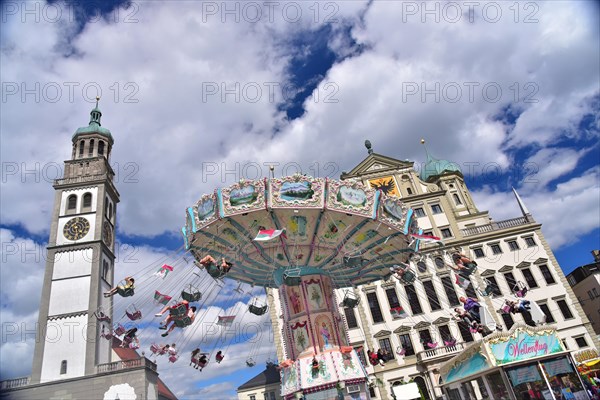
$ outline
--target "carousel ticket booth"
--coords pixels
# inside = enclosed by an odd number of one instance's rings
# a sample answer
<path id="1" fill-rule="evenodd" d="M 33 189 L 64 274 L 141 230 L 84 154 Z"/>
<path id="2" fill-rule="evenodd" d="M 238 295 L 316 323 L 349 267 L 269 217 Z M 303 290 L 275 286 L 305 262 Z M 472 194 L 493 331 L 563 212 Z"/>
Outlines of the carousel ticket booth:
<path id="1" fill-rule="evenodd" d="M 508 332 L 499 332 L 474 343 L 464 351 L 441 366 L 440 371 L 443 383 L 442 387 L 447 399 L 454 400 L 589 400 L 588 396 L 570 354 L 565 349 L 554 328 L 546 326 L 534 328 L 523 325 L 516 325 Z"/>

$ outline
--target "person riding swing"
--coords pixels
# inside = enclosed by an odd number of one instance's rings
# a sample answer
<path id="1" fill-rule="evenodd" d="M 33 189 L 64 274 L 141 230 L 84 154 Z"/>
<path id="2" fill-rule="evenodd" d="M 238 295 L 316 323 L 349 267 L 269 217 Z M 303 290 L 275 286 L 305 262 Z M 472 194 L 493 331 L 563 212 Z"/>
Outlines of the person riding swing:
<path id="1" fill-rule="evenodd" d="M 125 285 L 119 285 L 113 288 L 109 291 L 104 293 L 104 297 L 110 297 L 118 294 L 123 297 L 128 297 L 134 295 L 134 283 L 135 281 L 133 277 L 129 276 L 124 279 Z"/>

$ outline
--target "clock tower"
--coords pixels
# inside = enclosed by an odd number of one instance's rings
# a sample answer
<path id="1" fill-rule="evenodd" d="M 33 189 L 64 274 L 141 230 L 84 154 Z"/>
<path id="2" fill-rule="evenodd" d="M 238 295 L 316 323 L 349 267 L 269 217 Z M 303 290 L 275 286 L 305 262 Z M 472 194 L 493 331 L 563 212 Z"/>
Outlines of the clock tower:
<path id="1" fill-rule="evenodd" d="M 111 362 L 111 341 L 101 337 L 102 329 L 111 330 L 111 321 L 98 321 L 94 313 L 101 309 L 111 318 L 113 298 L 104 298 L 102 293 L 114 286 L 114 232 L 116 220 L 116 206 L 119 201 L 119 194 L 113 183 L 114 172 L 109 163 L 112 147 L 114 142 L 110 131 L 101 125 L 101 115 L 97 97 L 96 107 L 92 110 L 89 125 L 78 129 L 72 137 L 72 158 L 64 162 L 64 177 L 54 181 L 55 198 L 48 245 L 44 281 L 38 320 L 38 334 L 34 355 L 31 383 L 40 383 L 89 375 L 96 373 L 96 365 Z"/>

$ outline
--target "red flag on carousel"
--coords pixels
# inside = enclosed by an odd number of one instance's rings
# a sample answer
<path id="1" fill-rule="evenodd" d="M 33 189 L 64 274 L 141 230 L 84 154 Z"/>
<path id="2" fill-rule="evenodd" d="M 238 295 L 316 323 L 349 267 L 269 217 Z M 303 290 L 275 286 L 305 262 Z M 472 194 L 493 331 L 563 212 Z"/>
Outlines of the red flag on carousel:
<path id="1" fill-rule="evenodd" d="M 168 275 L 168 273 L 173 271 L 173 267 L 166 264 L 163 265 L 163 266 L 159 268 L 159 269 L 154 275 L 159 277 L 163 279 Z"/>
<path id="2" fill-rule="evenodd" d="M 158 303 L 165 305 L 167 305 L 172 298 L 171 296 L 164 294 L 161 293 L 157 290 L 156 289 L 154 296 L 154 300 Z"/>
<path id="3" fill-rule="evenodd" d="M 274 230 L 270 229 L 272 230 L 259 230 L 258 234 L 257 235 L 254 239 L 256 241 L 266 241 L 271 240 L 280 236 L 287 239 L 287 238 L 285 234 L 285 229 L 279 230 Z"/>

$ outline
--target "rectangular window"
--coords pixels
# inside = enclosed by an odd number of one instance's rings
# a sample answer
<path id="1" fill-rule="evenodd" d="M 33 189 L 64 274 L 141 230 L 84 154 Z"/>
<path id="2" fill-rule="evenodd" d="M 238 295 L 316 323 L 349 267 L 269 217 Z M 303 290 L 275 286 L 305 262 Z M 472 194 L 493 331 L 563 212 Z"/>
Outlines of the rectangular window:
<path id="1" fill-rule="evenodd" d="M 497 297 L 502 296 L 502 293 L 500 289 L 496 279 L 492 276 L 488 276 L 490 277 L 485 278 L 491 285 L 492 283 L 493 292 L 492 297 Z"/>
<path id="2" fill-rule="evenodd" d="M 385 321 L 381 312 L 380 305 L 377 296 L 376 292 L 369 292 L 371 293 L 367 293 L 367 297 L 371 313 L 374 323 L 377 323 Z"/>
<path id="3" fill-rule="evenodd" d="M 421 343 L 422 344 L 424 349 L 429 349 L 429 347 L 425 344 L 429 343 L 433 343 L 433 339 L 432 338 L 429 329 L 419 330 L 418 332 Z"/>
<path id="4" fill-rule="evenodd" d="M 490 246 L 492 251 L 494 255 L 501 254 L 502 254 L 502 250 L 499 244 L 491 244 Z"/>
<path id="5" fill-rule="evenodd" d="M 432 231 L 427 231 L 422 233 L 424 234 L 422 235 L 429 236 L 434 236 Z"/>
<path id="6" fill-rule="evenodd" d="M 470 331 L 469 326 L 465 323 L 458 323 L 458 326 L 460 334 L 464 342 L 473 342 L 474 340 L 472 333 Z"/>
<path id="7" fill-rule="evenodd" d="M 560 299 L 562 300 L 557 300 L 557 303 L 565 320 L 573 318 L 573 314 L 571 312 L 566 302 L 567 301 Z"/>
<path id="8" fill-rule="evenodd" d="M 504 324 L 507 330 L 511 328 L 514 324 L 514 321 L 511 314 L 507 313 L 502 313 L 501 315 L 504 321 Z"/>
<path id="9" fill-rule="evenodd" d="M 414 287 L 413 285 L 405 285 L 404 287 L 406 292 L 408 301 L 413 315 L 417 314 L 421 314 L 423 312 L 422 309 L 420 302 Z"/>
<path id="10" fill-rule="evenodd" d="M 554 278 L 547 265 L 543 264 L 539 266 L 541 272 L 547 284 L 552 284 L 556 283 L 556 282 Z"/>
<path id="11" fill-rule="evenodd" d="M 393 308 L 400 307 L 400 304 L 395 288 L 388 288 L 390 289 L 386 289 L 386 293 L 390 308 Z"/>
<path id="12" fill-rule="evenodd" d="M 538 304 L 540 308 L 546 316 L 546 323 L 553 323 L 556 321 L 555 320 L 552 315 L 548 306 L 546 303 L 540 303 Z"/>
<path id="13" fill-rule="evenodd" d="M 592 290 L 592 294 L 593 293 L 595 297 L 599 297 L 598 291 L 597 288 L 593 288 Z"/>
<path id="14" fill-rule="evenodd" d="M 594 295 L 592 291 L 590 290 L 587 292 L 590 299 L 591 300 L 595 299 L 594 298 Z"/>
<path id="15" fill-rule="evenodd" d="M 451 231 L 450 228 L 442 228 L 441 231 L 442 237 L 445 238 L 451 238 L 453 236 Z"/>
<path id="16" fill-rule="evenodd" d="M 525 268 L 521 270 L 521 271 L 526 281 L 526 282 L 530 289 L 536 288 L 539 287 L 534 277 L 529 268 Z"/>
<path id="17" fill-rule="evenodd" d="M 441 278 L 442 283 L 448 300 L 451 307 L 457 306 L 461 304 L 457 296 L 454 285 L 450 277 L 446 276 Z"/>
<path id="18" fill-rule="evenodd" d="M 439 326 L 438 331 L 439 329 L 441 339 L 445 341 L 450 341 L 451 339 L 455 339 L 451 333 L 449 328 L 448 325 L 441 325 L 443 326 Z"/>
<path id="19" fill-rule="evenodd" d="M 67 372 L 67 362 L 66 360 L 62 360 L 61 364 L 60 375 L 68 373 Z"/>
<path id="20" fill-rule="evenodd" d="M 344 311 L 348 328 L 350 329 L 355 328 L 359 327 L 358 326 L 354 310 L 355 309 L 346 307 L 345 306 Z"/>
<path id="21" fill-rule="evenodd" d="M 433 204 L 432 206 L 431 204 L 432 213 L 435 214 L 439 214 L 443 212 L 441 206 L 438 204 Z"/>
<path id="22" fill-rule="evenodd" d="M 405 356 L 410 356 L 415 355 L 415 352 L 413 344 L 409 334 L 402 334 L 400 335 L 399 336 L 399 340 L 402 348 L 407 350 L 406 351 Z"/>
<path id="23" fill-rule="evenodd" d="M 364 346 L 359 346 L 361 347 L 355 347 L 354 349 L 357 353 L 358 356 L 360 360 L 365 367 L 368 366 L 364 350 Z"/>
<path id="24" fill-rule="evenodd" d="M 249 396 L 250 400 L 256 400 L 256 396 L 255 395 L 251 395 Z"/>
<path id="25" fill-rule="evenodd" d="M 415 208 L 413 211 L 415 216 L 418 217 L 425 217 L 426 215 L 423 209 L 424 208 L 418 207 L 420 208 Z"/>
<path id="26" fill-rule="evenodd" d="M 392 348 L 391 343 L 389 338 L 381 338 L 383 339 L 379 339 L 380 350 L 381 349 L 388 352 L 390 359 L 395 359 L 395 354 Z"/>
<path id="27" fill-rule="evenodd" d="M 432 311 L 440 310 L 442 308 L 434 286 L 432 281 L 424 281 L 423 284 L 424 288 L 426 292 L 430 307 Z"/>
<path id="28" fill-rule="evenodd" d="M 586 340 L 584 336 L 579 337 L 575 338 L 574 337 L 576 344 L 577 344 L 579 348 L 583 348 L 588 347 L 588 345 Z"/>
<path id="29" fill-rule="evenodd" d="M 511 272 L 506 272 L 508 273 L 504 273 L 504 276 L 508 286 L 511 291 L 512 292 L 516 290 L 515 288 L 517 284 L 516 280 Z"/>
<path id="30" fill-rule="evenodd" d="M 472 282 L 471 281 L 467 287 L 466 286 L 465 292 L 466 296 L 472 298 L 476 299 L 477 298 L 477 294 L 475 290 L 474 289 Z"/>
<path id="31" fill-rule="evenodd" d="M 483 248 L 477 248 L 473 249 L 475 257 L 476 258 L 481 258 L 485 257 L 485 254 Z"/>
<path id="32" fill-rule="evenodd" d="M 511 251 L 515 251 L 520 250 L 520 248 L 516 240 L 512 240 L 507 242 Z"/>
<path id="33" fill-rule="evenodd" d="M 525 240 L 526 245 L 529 247 L 536 246 L 536 243 L 533 237 L 526 237 Z"/>

